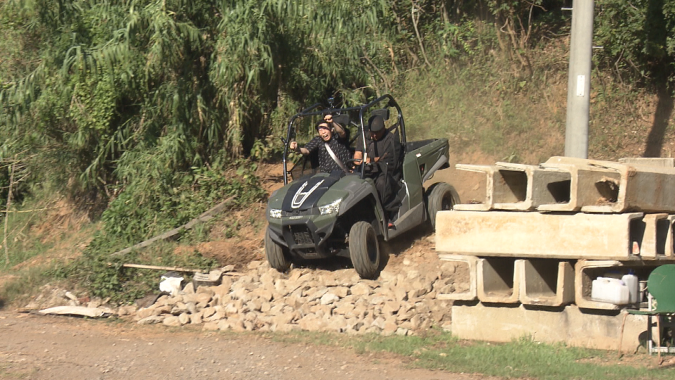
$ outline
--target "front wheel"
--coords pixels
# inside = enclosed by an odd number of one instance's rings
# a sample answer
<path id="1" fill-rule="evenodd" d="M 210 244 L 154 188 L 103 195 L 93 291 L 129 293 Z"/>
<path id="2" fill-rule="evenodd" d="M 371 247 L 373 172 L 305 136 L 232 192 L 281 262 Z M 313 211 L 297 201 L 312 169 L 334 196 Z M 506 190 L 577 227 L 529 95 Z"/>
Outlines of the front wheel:
<path id="1" fill-rule="evenodd" d="M 436 220 L 436 215 L 438 211 L 447 210 L 451 210 L 457 202 L 459 204 L 459 196 L 452 186 L 444 182 L 440 182 L 431 186 L 427 191 L 427 208 L 429 220 L 432 227 L 435 232 Z"/>
<path id="2" fill-rule="evenodd" d="M 271 267 L 281 272 L 287 271 L 290 267 L 291 261 L 285 251 L 286 249 L 275 242 L 271 239 L 270 234 L 269 227 L 266 232 L 264 242 L 267 259 Z"/>
<path id="3" fill-rule="evenodd" d="M 349 237 L 349 250 L 352 263 L 355 269 L 362 279 L 373 279 L 377 277 L 380 261 L 380 254 L 377 235 L 372 225 L 363 221 L 356 223 L 351 227 Z"/>

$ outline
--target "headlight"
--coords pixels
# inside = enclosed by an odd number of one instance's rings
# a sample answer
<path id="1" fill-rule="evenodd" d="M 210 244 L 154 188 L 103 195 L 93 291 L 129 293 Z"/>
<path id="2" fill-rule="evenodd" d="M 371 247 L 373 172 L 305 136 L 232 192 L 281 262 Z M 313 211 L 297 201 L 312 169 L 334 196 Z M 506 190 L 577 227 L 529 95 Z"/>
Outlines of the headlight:
<path id="1" fill-rule="evenodd" d="M 335 214 L 338 213 L 340 205 L 342 200 L 341 199 L 336 201 L 335 201 L 327 205 L 321 206 L 319 206 L 319 210 L 321 215 Z"/>
<path id="2" fill-rule="evenodd" d="M 280 209 L 270 209 L 269 212 L 269 217 L 272 218 L 276 219 L 280 219 L 282 215 L 282 210 Z"/>

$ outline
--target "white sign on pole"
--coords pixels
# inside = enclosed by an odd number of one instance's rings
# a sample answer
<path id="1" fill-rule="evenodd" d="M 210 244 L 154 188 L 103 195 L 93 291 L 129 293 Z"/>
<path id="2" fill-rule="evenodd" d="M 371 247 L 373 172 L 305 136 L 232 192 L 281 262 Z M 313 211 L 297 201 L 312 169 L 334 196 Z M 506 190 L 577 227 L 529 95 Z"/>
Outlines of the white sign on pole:
<path id="1" fill-rule="evenodd" d="M 585 95 L 585 75 L 578 75 L 577 78 L 576 92 L 576 96 L 580 97 L 584 97 Z"/>

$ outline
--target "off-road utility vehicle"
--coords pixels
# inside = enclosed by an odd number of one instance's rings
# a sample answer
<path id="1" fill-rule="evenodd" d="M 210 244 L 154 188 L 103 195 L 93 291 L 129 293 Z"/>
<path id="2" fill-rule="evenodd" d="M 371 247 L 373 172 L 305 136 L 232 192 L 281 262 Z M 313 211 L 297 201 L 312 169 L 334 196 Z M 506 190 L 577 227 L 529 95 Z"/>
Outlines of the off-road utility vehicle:
<path id="1" fill-rule="evenodd" d="M 391 95 L 385 95 L 367 104 L 346 108 L 322 107 L 319 103 L 293 116 L 289 121 L 283 158 L 284 169 L 289 165 L 289 144 L 298 135 L 298 122 L 305 117 L 317 120 L 329 111 L 333 116 L 333 120 L 355 132 L 349 148 L 354 152 L 356 143 L 364 144 L 360 150 L 364 152 L 369 128 L 366 121 L 377 114 L 385 119 L 388 131 L 394 134 L 399 164 L 392 168 L 387 168 L 401 187 L 388 211 L 383 208 L 373 180 L 367 176 L 371 164 L 358 165 L 350 171 L 353 162 L 344 163 L 345 170 L 323 173 L 319 172 L 318 160 L 310 155 L 297 162 L 290 171 L 284 171 L 284 187 L 271 194 L 266 212 L 269 225 L 265 237 L 265 248 L 267 259 L 272 267 L 282 272 L 287 270 L 293 261 L 325 258 L 340 254 L 349 256 L 354 267 L 362 278 L 376 278 L 379 274 L 381 259 L 378 239 L 389 240 L 426 222 L 435 227 L 435 216 L 438 211 L 451 209 L 459 200 L 456 191 L 447 183 L 436 183 L 425 191 L 423 184 L 439 169 L 448 167 L 449 148 L 447 138 L 408 142 L 406 138 L 404 117 L 400 107 Z M 396 118 L 389 119 L 392 112 Z"/>

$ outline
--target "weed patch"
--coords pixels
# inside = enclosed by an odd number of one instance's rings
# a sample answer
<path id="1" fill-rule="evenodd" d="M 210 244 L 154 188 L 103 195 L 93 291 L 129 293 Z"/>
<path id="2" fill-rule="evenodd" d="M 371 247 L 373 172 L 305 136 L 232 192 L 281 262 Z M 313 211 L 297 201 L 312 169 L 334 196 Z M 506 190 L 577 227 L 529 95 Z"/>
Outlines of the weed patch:
<path id="1" fill-rule="evenodd" d="M 130 246 L 184 224 L 226 198 L 231 198 L 230 211 L 263 200 L 266 194 L 254 174 L 256 168 L 246 161 L 222 169 L 216 168 L 195 168 L 190 172 L 173 174 L 169 176 L 160 175 L 150 180 L 129 184 L 102 215 L 103 227 L 94 237 L 81 259 L 56 274 L 74 279 L 88 289 L 93 296 L 109 297 L 114 301 L 126 301 L 142 297 L 155 287 L 161 272 L 124 268 L 123 263 L 132 263 L 165 266 L 175 266 L 208 271 L 217 265 L 216 261 L 205 257 L 195 250 L 180 250 L 181 254 L 174 254 L 177 245 L 203 240 L 212 226 L 206 223 L 193 230 L 185 231 L 169 242 L 156 243 L 150 247 L 121 256 L 110 256 L 113 252 Z M 231 225 L 233 232 L 238 228 Z"/>
<path id="2" fill-rule="evenodd" d="M 296 343 L 300 342 L 353 348 L 358 354 L 375 353 L 391 353 L 410 358 L 409 364 L 414 367 L 441 370 L 458 373 L 471 373 L 508 378 L 529 378 L 559 380 L 570 379 L 619 380 L 650 379 L 669 379 L 675 376 L 675 369 L 651 367 L 643 363 L 635 365 L 627 365 L 617 360 L 614 352 L 568 347 L 561 344 L 547 344 L 534 342 L 526 338 L 502 344 L 483 342 L 467 342 L 458 340 L 447 333 L 436 332 L 421 336 L 392 336 L 370 335 L 346 337 L 338 334 L 301 332 L 303 333 L 274 334 L 272 339 Z M 602 359 L 602 363 L 589 362 L 594 359 Z"/>

